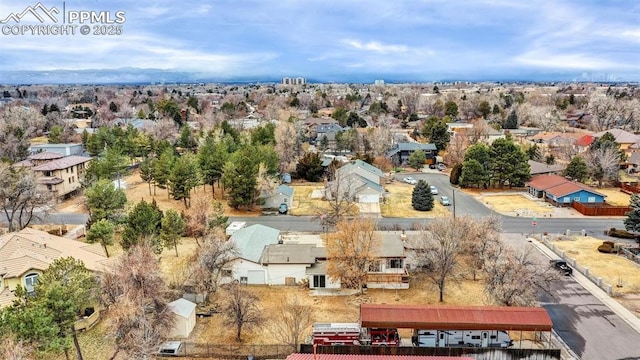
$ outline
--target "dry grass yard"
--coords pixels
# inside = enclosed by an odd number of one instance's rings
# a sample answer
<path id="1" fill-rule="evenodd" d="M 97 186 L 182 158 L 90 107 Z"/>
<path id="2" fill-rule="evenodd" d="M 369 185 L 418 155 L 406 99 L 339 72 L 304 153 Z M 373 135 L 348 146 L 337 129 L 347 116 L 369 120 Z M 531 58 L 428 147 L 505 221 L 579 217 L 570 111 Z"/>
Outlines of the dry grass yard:
<path id="1" fill-rule="evenodd" d="M 292 215 L 302 216 L 307 215 L 315 215 L 327 208 L 327 203 L 320 198 L 312 198 L 311 195 L 314 190 L 324 190 L 324 185 L 317 183 L 307 183 L 309 184 L 297 185 L 291 185 L 294 189 L 294 195 L 293 204 L 289 212 Z"/>
<path id="2" fill-rule="evenodd" d="M 450 215 L 450 212 L 443 206 L 439 202 L 439 195 L 434 195 L 434 208 L 430 211 L 425 212 L 419 211 L 413 209 L 411 203 L 412 194 L 414 186 L 407 184 L 397 182 L 393 184 L 386 184 L 384 188 L 388 191 L 388 195 L 384 203 L 380 204 L 382 217 L 427 218 L 444 217 Z"/>
<path id="3" fill-rule="evenodd" d="M 622 206 L 628 206 L 630 202 L 630 195 L 619 190 L 619 188 L 599 188 L 601 189 L 596 189 L 596 191 L 605 195 L 606 195 L 606 202 L 611 205 Z"/>
<path id="4" fill-rule="evenodd" d="M 533 201 L 520 194 L 510 194 L 508 195 L 492 195 L 482 196 L 481 201 L 488 205 L 496 211 L 503 214 L 514 215 L 519 214 L 523 216 L 542 216 L 552 214 L 553 210 L 551 205 L 542 201 Z"/>
<path id="5" fill-rule="evenodd" d="M 614 291 L 623 294 L 640 294 L 640 266 L 622 256 L 597 252 L 597 247 L 602 244 L 602 240 L 591 237 L 576 237 L 572 240 L 556 241 L 552 242 L 570 257 L 576 260 L 581 266 L 589 268 L 591 273 L 598 277 L 602 277 L 605 282 L 615 287 Z"/>

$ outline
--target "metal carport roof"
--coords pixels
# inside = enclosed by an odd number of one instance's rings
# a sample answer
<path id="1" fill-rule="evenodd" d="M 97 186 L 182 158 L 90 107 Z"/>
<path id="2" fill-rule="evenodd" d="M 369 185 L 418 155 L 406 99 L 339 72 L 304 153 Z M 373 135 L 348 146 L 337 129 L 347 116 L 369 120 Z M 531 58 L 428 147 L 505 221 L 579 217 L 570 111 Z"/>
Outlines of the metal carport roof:
<path id="1" fill-rule="evenodd" d="M 423 305 L 361 304 L 360 314 L 361 326 L 369 328 L 400 328 L 446 330 L 475 330 L 536 331 L 551 331 L 553 324 L 546 310 L 540 307 L 507 307 L 485 306 L 447 306 Z"/>

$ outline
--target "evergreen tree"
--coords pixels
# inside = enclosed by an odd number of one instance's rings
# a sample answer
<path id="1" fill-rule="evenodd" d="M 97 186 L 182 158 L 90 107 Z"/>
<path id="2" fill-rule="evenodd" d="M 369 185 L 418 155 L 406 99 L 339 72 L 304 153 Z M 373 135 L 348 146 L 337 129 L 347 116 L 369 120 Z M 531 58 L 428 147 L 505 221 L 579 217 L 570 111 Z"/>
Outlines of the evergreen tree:
<path id="1" fill-rule="evenodd" d="M 183 125 L 181 129 L 180 136 L 177 145 L 181 148 L 191 151 L 195 150 L 197 146 L 197 144 L 194 138 L 190 128 L 188 125 Z"/>
<path id="2" fill-rule="evenodd" d="M 198 151 L 198 162 L 200 170 L 204 183 L 210 185 L 212 189 L 212 193 L 214 193 L 214 185 L 222 176 L 224 165 L 229 158 L 229 154 L 227 150 L 227 143 L 223 141 L 216 142 L 212 136 L 208 135 L 205 139 L 203 144 Z"/>
<path id="3" fill-rule="evenodd" d="M 426 156 L 423 150 L 419 149 L 418 149 L 411 154 L 408 159 L 408 165 L 417 170 L 421 170 L 424 165 L 426 160 Z"/>
<path id="4" fill-rule="evenodd" d="M 307 152 L 299 161 L 296 166 L 296 170 L 297 176 L 305 179 L 311 182 L 316 182 L 320 180 L 322 176 L 324 170 L 322 167 L 322 161 L 318 153 Z"/>
<path id="5" fill-rule="evenodd" d="M 518 129 L 519 125 L 518 122 L 518 118 L 516 113 L 515 110 L 512 110 L 507 117 L 504 123 L 503 124 L 503 129 Z"/>
<path id="6" fill-rule="evenodd" d="M 139 165 L 141 179 L 147 183 L 149 191 L 149 195 L 151 195 L 151 186 L 154 181 L 154 167 L 157 159 L 146 157 Z M 155 194 L 155 185 L 154 187 L 154 196 Z"/>
<path id="7" fill-rule="evenodd" d="M 626 213 L 627 218 L 624 220 L 625 230 L 633 232 L 640 232 L 640 194 L 632 194 L 630 200 L 630 205 L 631 211 Z"/>
<path id="8" fill-rule="evenodd" d="M 502 189 L 507 182 L 510 186 L 522 186 L 530 177 L 530 169 L 527 156 L 512 140 L 508 139 L 497 139 L 491 144 L 490 151 L 491 166 L 490 167 L 492 182 Z"/>
<path id="9" fill-rule="evenodd" d="M 175 250 L 176 257 L 178 257 L 178 251 L 177 246 L 181 237 L 185 230 L 185 223 L 180 214 L 176 210 L 170 209 L 165 212 L 161 222 L 161 228 L 160 237 L 164 246 L 168 248 L 173 246 Z"/>
<path id="10" fill-rule="evenodd" d="M 574 156 L 563 172 L 563 176 L 569 177 L 580 182 L 586 181 L 589 175 L 589 170 L 587 165 L 583 158 L 579 156 Z"/>
<path id="11" fill-rule="evenodd" d="M 169 191 L 175 200 L 183 200 L 186 208 L 190 206 L 190 191 L 199 184 L 199 176 L 198 169 L 195 158 L 192 154 L 187 154 L 177 158 L 172 165 L 168 180 Z"/>
<path id="12" fill-rule="evenodd" d="M 429 211 L 433 209 L 434 205 L 434 201 L 433 196 L 431 192 L 429 184 L 423 180 L 419 180 L 413 190 L 412 195 L 412 206 L 415 210 L 422 211 Z"/>
<path id="13" fill-rule="evenodd" d="M 109 256 L 108 250 L 107 246 L 114 244 L 114 237 L 115 225 L 110 221 L 106 219 L 102 219 L 92 224 L 92 225 L 86 234 L 86 242 L 91 243 L 100 243 L 102 246 L 108 258 Z"/>
<path id="14" fill-rule="evenodd" d="M 122 235 L 121 244 L 122 248 L 126 250 L 141 242 L 150 241 L 150 244 L 157 253 L 161 252 L 162 247 L 157 238 L 161 228 L 161 221 L 163 216 L 162 212 L 158 207 L 154 199 L 153 203 L 148 203 L 144 200 L 140 200 L 134 207 L 127 216 L 124 230 Z"/>
<path id="15" fill-rule="evenodd" d="M 537 144 L 533 144 L 533 145 L 528 148 L 527 148 L 526 152 L 529 159 L 534 161 L 538 161 L 538 162 L 542 159 L 542 155 L 540 151 L 540 149 Z"/>
<path id="16" fill-rule="evenodd" d="M 460 185 L 464 187 L 469 187 L 473 186 L 478 187 L 487 187 L 490 179 L 489 167 L 491 162 L 490 151 L 489 147 L 481 143 L 479 143 L 469 147 L 465 153 L 464 159 L 462 165 L 462 169 L 460 179 Z"/>
<path id="17" fill-rule="evenodd" d="M 458 185 L 460 181 L 460 179 L 462 172 L 462 164 L 456 164 L 452 169 L 450 175 L 450 183 L 453 185 Z"/>
<path id="18" fill-rule="evenodd" d="M 450 118 L 455 119 L 458 115 L 458 106 L 454 101 L 450 100 L 445 103 L 445 115 L 449 116 Z"/>
<path id="19" fill-rule="evenodd" d="M 92 185 L 91 187 L 85 190 L 86 204 L 89 210 L 89 220 L 92 224 L 102 219 L 110 220 L 117 223 L 120 219 L 121 212 L 123 211 L 127 200 L 124 192 L 121 188 L 116 188 L 112 181 L 106 180 L 100 180 Z"/>
<path id="20" fill-rule="evenodd" d="M 326 135 L 322 135 L 322 136 L 320 140 L 320 148 L 322 151 L 327 150 L 329 145 L 329 141 Z"/>
<path id="21" fill-rule="evenodd" d="M 222 182 L 225 188 L 230 188 L 229 194 L 230 198 L 229 205 L 236 209 L 243 207 L 251 207 L 254 203 L 256 194 L 257 178 L 257 168 L 252 160 L 245 156 L 232 156 L 233 161 L 229 161 L 225 164 L 222 178 Z"/>
<path id="22" fill-rule="evenodd" d="M 156 185 L 162 189 L 166 189 L 169 184 L 169 179 L 175 158 L 174 152 L 172 148 L 168 148 L 163 151 L 158 159 L 155 163 L 153 175 L 154 180 Z M 170 195 L 170 192 L 168 192 L 168 199 Z"/>

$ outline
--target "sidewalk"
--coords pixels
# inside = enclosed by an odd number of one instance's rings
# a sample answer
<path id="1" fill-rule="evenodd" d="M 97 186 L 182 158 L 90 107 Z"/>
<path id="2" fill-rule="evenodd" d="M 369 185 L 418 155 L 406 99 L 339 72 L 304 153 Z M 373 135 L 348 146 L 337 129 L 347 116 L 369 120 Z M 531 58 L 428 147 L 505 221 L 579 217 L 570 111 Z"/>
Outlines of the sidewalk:
<path id="1" fill-rule="evenodd" d="M 572 277 L 582 286 L 621 318 L 632 328 L 640 334 L 640 319 L 610 296 L 604 291 L 578 271 L 574 271 Z M 539 250 L 545 255 L 551 259 L 559 259 L 559 256 L 546 246 L 537 240 L 532 238 L 527 239 Z"/>

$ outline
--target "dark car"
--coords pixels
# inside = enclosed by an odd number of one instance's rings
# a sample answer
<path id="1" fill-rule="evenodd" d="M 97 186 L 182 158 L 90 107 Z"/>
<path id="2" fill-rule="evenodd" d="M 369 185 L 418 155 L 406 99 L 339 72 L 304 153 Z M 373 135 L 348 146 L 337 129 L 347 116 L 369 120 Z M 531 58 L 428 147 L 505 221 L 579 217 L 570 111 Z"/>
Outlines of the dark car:
<path id="1" fill-rule="evenodd" d="M 288 205 L 285 203 L 281 203 L 279 207 L 278 212 L 281 214 L 287 214 L 288 212 Z"/>
<path id="2" fill-rule="evenodd" d="M 572 273 L 573 269 L 563 260 L 551 260 L 552 265 L 558 270 L 564 273 L 565 276 L 569 276 L 573 274 Z"/>

